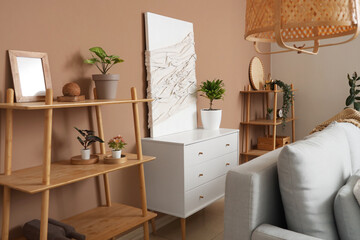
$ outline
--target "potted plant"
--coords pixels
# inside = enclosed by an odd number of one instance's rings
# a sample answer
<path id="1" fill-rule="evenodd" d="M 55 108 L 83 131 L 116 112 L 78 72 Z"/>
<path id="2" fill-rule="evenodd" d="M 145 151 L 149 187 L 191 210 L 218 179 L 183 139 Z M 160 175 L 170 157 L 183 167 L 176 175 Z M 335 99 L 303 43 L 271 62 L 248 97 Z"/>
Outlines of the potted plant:
<path id="1" fill-rule="evenodd" d="M 204 129 L 218 129 L 220 125 L 221 121 L 222 111 L 221 109 L 213 109 L 213 101 L 216 100 L 222 99 L 224 98 L 225 90 L 223 80 L 217 79 L 215 79 L 211 81 L 208 80 L 200 84 L 200 87 L 198 91 L 202 92 L 201 96 L 209 99 L 210 100 L 210 104 L 209 109 L 201 109 L 201 116 L 202 124 Z"/>
<path id="2" fill-rule="evenodd" d="M 359 103 L 360 98 L 358 95 L 360 92 L 360 88 L 359 90 L 360 85 L 356 83 L 359 79 L 360 81 L 360 76 L 357 75 L 357 72 L 354 72 L 351 78 L 349 74 L 347 75 L 348 81 L 348 83 L 350 87 L 350 94 L 347 98 L 346 101 L 346 105 L 347 107 L 353 104 L 353 108 L 357 110 L 358 111 L 360 111 L 360 101 Z"/>
<path id="3" fill-rule="evenodd" d="M 283 91 L 283 104 L 281 110 L 282 108 L 282 126 L 284 129 L 286 121 L 289 112 L 290 111 L 290 107 L 292 104 L 293 96 L 294 98 L 293 92 L 290 85 L 283 82 L 284 81 L 278 80 L 271 80 L 270 82 L 265 85 L 269 85 L 271 90 L 274 90 L 274 86 L 275 84 L 280 87 Z"/>
<path id="4" fill-rule="evenodd" d="M 115 64 L 120 63 L 125 61 L 118 56 L 114 55 L 109 55 L 100 47 L 93 47 L 89 49 L 91 53 L 92 58 L 84 60 L 85 63 L 90 64 L 94 64 L 99 70 L 102 74 L 92 74 L 92 78 L 95 82 L 97 97 L 99 99 L 112 99 L 116 98 L 116 94 L 118 81 L 121 75 L 117 74 L 108 74 L 108 72 Z"/>
<path id="5" fill-rule="evenodd" d="M 126 143 L 121 135 L 119 135 L 113 138 L 108 141 L 108 145 L 112 150 L 112 157 L 117 159 L 120 158 L 121 158 L 121 153 L 127 143 Z"/>
<path id="6" fill-rule="evenodd" d="M 271 120 L 273 120 L 273 108 L 267 108 L 267 110 L 266 119 Z"/>
<path id="7" fill-rule="evenodd" d="M 96 142 L 100 142 L 103 143 L 104 141 L 100 138 L 94 135 L 94 131 L 90 130 L 81 130 L 76 127 L 74 127 L 81 135 L 84 138 L 82 139 L 79 135 L 77 138 L 80 143 L 83 147 L 83 148 L 81 151 L 81 156 L 83 160 L 89 160 L 90 158 L 90 148 L 89 150 L 90 145 L 91 145 Z"/>

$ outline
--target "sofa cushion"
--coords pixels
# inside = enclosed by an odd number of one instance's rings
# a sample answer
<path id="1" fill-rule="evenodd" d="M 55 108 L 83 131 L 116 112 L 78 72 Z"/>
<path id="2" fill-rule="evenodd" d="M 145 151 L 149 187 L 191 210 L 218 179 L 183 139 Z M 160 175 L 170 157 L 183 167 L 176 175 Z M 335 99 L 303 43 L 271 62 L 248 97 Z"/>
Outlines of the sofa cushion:
<path id="1" fill-rule="evenodd" d="M 360 178 L 356 183 L 353 189 L 353 193 L 359 205 L 360 205 Z"/>
<path id="2" fill-rule="evenodd" d="M 316 237 L 329 240 L 338 239 L 333 210 L 333 204 L 336 193 L 345 183 L 351 173 L 351 163 L 349 147 L 347 139 L 343 129 L 339 125 L 339 123 L 333 123 L 322 131 L 311 135 L 304 139 L 284 147 L 279 156 L 278 165 L 279 184 L 284 207 L 287 224 L 289 229 L 297 232 Z"/>
<path id="3" fill-rule="evenodd" d="M 334 208 L 336 223 L 339 235 L 342 240 L 356 240 L 360 239 L 360 207 L 353 193 L 353 189 L 355 185 L 360 178 L 360 171 L 357 171 L 354 175 L 350 177 L 346 184 L 339 190 L 335 198 L 334 204 Z"/>
<path id="4" fill-rule="evenodd" d="M 338 126 L 342 128 L 345 132 L 347 137 L 350 149 L 350 154 L 352 166 L 352 173 L 358 172 L 356 171 L 360 168 L 360 149 L 359 145 L 360 141 L 360 128 L 350 123 L 338 123 Z"/>

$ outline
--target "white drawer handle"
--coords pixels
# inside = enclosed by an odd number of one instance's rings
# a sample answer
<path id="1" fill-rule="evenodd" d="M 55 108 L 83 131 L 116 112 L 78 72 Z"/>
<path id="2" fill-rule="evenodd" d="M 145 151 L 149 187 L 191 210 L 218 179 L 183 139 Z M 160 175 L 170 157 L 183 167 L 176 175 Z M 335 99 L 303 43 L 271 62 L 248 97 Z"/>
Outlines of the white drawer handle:
<path id="1" fill-rule="evenodd" d="M 199 152 L 198 154 L 199 156 L 204 154 L 202 153 L 204 152 Z"/>
<path id="2" fill-rule="evenodd" d="M 201 195 L 200 194 L 199 198 L 202 199 L 205 197 Z"/>
<path id="3" fill-rule="evenodd" d="M 231 163 L 226 163 L 226 166 L 229 166 L 230 164 Z"/>
<path id="4" fill-rule="evenodd" d="M 200 172 L 199 177 L 205 176 L 201 173 Z"/>
<path id="5" fill-rule="evenodd" d="M 226 144 L 226 147 L 229 147 L 230 145 L 231 144 Z"/>

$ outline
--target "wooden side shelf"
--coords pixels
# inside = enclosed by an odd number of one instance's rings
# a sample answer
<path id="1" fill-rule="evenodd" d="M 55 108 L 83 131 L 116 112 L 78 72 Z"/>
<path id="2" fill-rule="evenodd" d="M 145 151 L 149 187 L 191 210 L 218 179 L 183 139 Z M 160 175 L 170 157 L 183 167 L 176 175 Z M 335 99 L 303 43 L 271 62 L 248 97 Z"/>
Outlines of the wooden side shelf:
<path id="1" fill-rule="evenodd" d="M 6 109 L 5 157 L 4 174 L 0 176 L 0 185 L 4 186 L 3 202 L 2 227 L 1 240 L 9 240 L 11 189 L 31 194 L 42 192 L 41 208 L 40 240 L 46 240 L 48 232 L 48 223 L 50 190 L 59 187 L 93 177 L 103 175 L 106 205 L 101 206 L 64 220 L 64 222 L 74 226 L 78 232 L 85 234 L 88 240 L 110 239 L 143 223 L 144 240 L 149 240 L 149 230 L 148 221 L 154 218 L 157 214 L 147 211 L 144 169 L 143 164 L 156 158 L 149 156 L 143 156 L 142 151 L 139 118 L 138 103 L 154 101 L 150 99 L 137 99 L 136 88 L 131 88 L 131 99 L 127 100 L 117 99 L 113 100 L 96 100 L 96 92 L 94 88 L 94 100 L 88 100 L 77 102 L 54 102 L 52 89 L 46 89 L 46 102 L 14 103 L 14 89 L 7 89 L 7 103 L 0 103 L 0 109 Z M 53 109 L 64 108 L 95 107 L 99 138 L 105 139 L 100 106 L 111 104 L 132 104 L 136 146 L 137 154 L 127 154 L 128 162 L 118 164 L 104 164 L 102 160 L 98 164 L 86 165 L 72 165 L 69 160 L 51 163 L 51 147 L 52 131 Z M 13 126 L 13 110 L 44 110 L 44 144 L 43 165 L 24 169 L 12 172 Z M 117 203 L 112 203 L 111 199 L 108 173 L 137 165 L 139 175 L 141 203 L 141 209 Z M 100 143 L 101 157 L 106 155 L 105 143 Z"/>
<path id="2" fill-rule="evenodd" d="M 77 231 L 86 235 L 87 236 L 86 240 L 90 240 L 111 239 L 111 238 L 129 230 L 150 220 L 156 216 L 156 214 L 152 212 L 148 212 L 147 216 L 142 216 L 142 209 L 133 207 L 126 205 L 117 203 L 113 203 L 111 207 L 102 206 L 94 209 L 89 210 L 85 212 L 61 221 L 65 223 L 75 227 Z"/>
<path id="3" fill-rule="evenodd" d="M 250 126 L 265 126 L 266 130 L 265 135 L 269 136 L 272 135 L 272 150 L 276 150 L 276 134 L 277 126 L 282 124 L 282 119 L 277 119 L 276 113 L 277 107 L 277 100 L 279 92 L 280 93 L 284 91 L 281 89 L 277 89 L 276 84 L 274 90 L 251 90 L 250 85 L 243 91 L 239 92 L 244 95 L 245 103 L 245 114 L 244 121 L 241 122 L 241 124 L 245 129 L 245 135 L 243 138 L 243 150 L 240 154 L 245 157 L 245 162 L 249 161 L 249 157 L 258 157 L 270 151 L 267 150 L 251 149 L 250 142 Z M 264 110 L 264 115 L 262 119 L 250 120 L 251 108 L 251 94 L 261 94 L 265 96 L 266 102 L 263 106 Z M 292 100 L 291 111 L 291 116 L 285 120 L 286 123 L 291 122 L 292 124 L 292 142 L 296 141 L 295 140 L 295 117 L 294 100 Z M 265 114 L 267 110 L 270 106 L 269 95 L 273 93 L 273 101 L 272 105 L 273 111 L 273 119 L 269 120 L 265 119 Z M 291 84 L 291 89 L 293 92 L 296 91 Z"/>

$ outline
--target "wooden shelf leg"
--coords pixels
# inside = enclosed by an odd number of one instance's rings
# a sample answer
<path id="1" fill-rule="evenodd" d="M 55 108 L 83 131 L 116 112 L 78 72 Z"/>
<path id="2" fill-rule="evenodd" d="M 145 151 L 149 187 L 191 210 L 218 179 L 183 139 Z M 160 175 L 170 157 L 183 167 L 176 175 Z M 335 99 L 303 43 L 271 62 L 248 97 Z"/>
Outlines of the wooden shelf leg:
<path id="1" fill-rule="evenodd" d="M 292 120 L 292 142 L 295 142 L 295 116 L 294 103 L 294 99 L 293 97 L 291 104 Z M 291 88 L 292 92 L 294 90 L 293 88 L 293 84 L 291 84 Z"/>
<path id="2" fill-rule="evenodd" d="M 274 113 L 273 118 L 273 150 L 277 149 L 276 148 L 276 128 L 277 130 L 276 121 L 277 121 L 276 117 L 277 101 L 277 94 L 276 89 L 277 91 L 277 87 L 275 84 L 274 89 L 274 93 L 273 108 L 274 110 L 273 115 Z"/>
<path id="3" fill-rule="evenodd" d="M 51 151 L 52 129 L 52 125 L 53 109 L 46 109 L 45 112 L 44 136 L 44 143 L 43 150 L 44 148 L 43 165 L 43 179 L 42 177 L 43 184 L 47 185 L 50 184 L 50 180 L 51 158 Z M 47 240 L 48 226 L 49 201 L 49 190 L 45 190 L 42 194 L 41 216 L 40 231 L 40 240 Z M 46 95 L 45 104 L 49 105 L 53 103 L 53 93 L 52 89 L 46 89 Z"/>
<path id="4" fill-rule="evenodd" d="M 5 142 L 5 164 L 4 169 L 5 167 L 4 175 L 11 175 L 12 167 L 12 151 L 13 129 L 13 110 L 7 108 L 6 113 L 6 119 Z M 3 193 L 3 204 L 2 227 L 2 240 L 8 240 L 9 236 L 10 209 L 11 188 L 4 186 Z M 14 103 L 14 89 L 7 89 L 6 102 L 9 103 Z"/>
<path id="5" fill-rule="evenodd" d="M 181 228 L 182 236 L 182 240 L 186 240 L 186 219 L 184 218 L 180 218 Z"/>
<path id="6" fill-rule="evenodd" d="M 246 122 L 249 122 L 250 120 L 250 106 L 251 108 L 250 101 L 251 100 L 250 97 L 251 97 L 249 93 L 247 93 L 246 100 Z M 249 124 L 246 124 L 245 131 L 245 151 L 243 152 L 247 153 L 249 150 L 249 132 L 250 128 Z M 249 158 L 247 154 L 245 157 L 245 162 L 248 162 Z M 250 85 L 248 85 L 247 90 L 250 91 Z"/>
<path id="7" fill-rule="evenodd" d="M 139 120 L 138 103 L 134 103 L 132 104 L 133 108 L 133 114 L 135 131 L 135 135 L 137 151 L 137 157 L 141 162 L 143 159 L 141 140 L 140 127 Z M 145 181 L 144 168 L 143 163 L 139 164 L 139 168 L 140 188 L 141 194 L 142 212 L 143 216 L 147 216 L 147 209 L 146 194 Z M 147 221 L 143 224 L 144 230 L 144 239 L 147 240 L 149 239 L 149 228 L 148 221 Z M 137 100 L 137 95 L 136 88 L 132 86 L 131 91 L 132 100 Z"/>
<path id="8" fill-rule="evenodd" d="M 104 134 L 102 116 L 100 106 L 95 106 L 97 121 L 98 131 L 99 137 L 105 141 L 105 138 Z M 111 197 L 109 179 L 108 175 L 107 173 L 103 175 L 104 185 L 106 201 L 106 205 L 109 207 L 111 207 Z M 105 155 L 106 153 L 105 142 L 103 143 L 99 143 L 100 145 L 100 150 L 102 155 Z M 94 99 L 98 99 L 97 98 L 96 88 L 93 89 Z"/>

